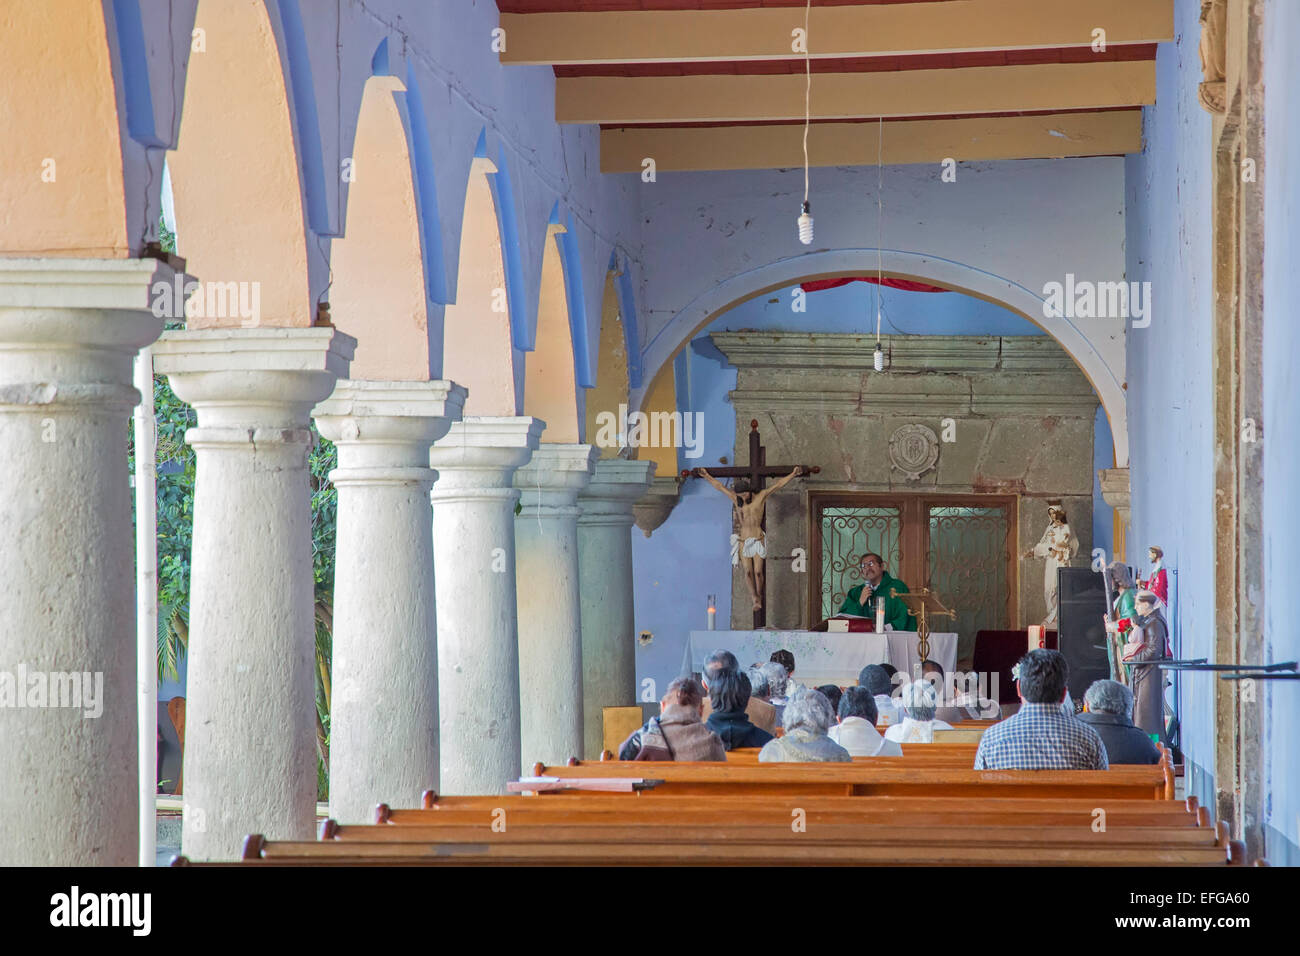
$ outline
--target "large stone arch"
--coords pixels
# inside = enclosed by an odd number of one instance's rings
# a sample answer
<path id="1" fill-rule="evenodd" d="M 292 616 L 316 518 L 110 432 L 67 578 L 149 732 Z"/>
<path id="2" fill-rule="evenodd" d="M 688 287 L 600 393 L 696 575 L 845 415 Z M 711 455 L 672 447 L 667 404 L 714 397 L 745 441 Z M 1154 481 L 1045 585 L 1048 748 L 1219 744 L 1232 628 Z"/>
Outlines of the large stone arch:
<path id="1" fill-rule="evenodd" d="M 547 240 L 542 261 L 541 287 L 538 305 L 535 349 L 526 355 L 524 413 L 548 423 L 542 440 L 552 443 L 580 443 L 584 430 L 579 400 L 575 347 L 577 338 L 572 329 L 570 316 L 573 296 L 561 250 L 566 226 L 553 222 L 547 228 Z"/>
<path id="2" fill-rule="evenodd" d="M 472 162 L 464 201 L 454 301 L 446 306 L 443 328 L 443 375 L 469 389 L 464 413 L 468 416 L 515 416 L 520 410 L 516 371 L 516 351 L 512 333 L 512 314 L 521 307 L 507 278 L 507 252 L 501 230 L 493 178 L 498 174 L 499 166 L 480 149 Z"/>
<path id="3" fill-rule="evenodd" d="M 627 406 L 629 393 L 629 358 L 628 342 L 618 288 L 619 274 L 611 269 L 607 274 L 601 306 L 595 384 L 586 396 L 585 418 L 587 440 L 598 443 L 602 414 L 615 416 L 610 420 L 618 421 L 620 406 Z M 616 457 L 619 451 L 619 441 L 601 443 L 600 454 L 603 458 Z"/>
<path id="4" fill-rule="evenodd" d="M 412 124 L 420 122 L 419 113 L 407 106 L 408 85 L 389 71 L 386 39 L 375 56 L 375 74 L 365 82 L 350 167 L 351 178 L 343 237 L 333 240 L 331 254 L 334 277 L 330 290 L 332 324 L 359 340 L 349 375 L 354 379 L 419 381 L 440 377 L 442 352 L 442 309 L 435 297 L 444 286 L 431 175 L 421 177 L 418 144 Z"/>
<path id="5" fill-rule="evenodd" d="M 945 258 L 911 252 L 859 248 L 831 250 L 784 259 L 735 275 L 703 292 L 678 311 L 649 343 L 641 356 L 646 383 L 632 392 L 632 403 L 642 408 L 657 376 L 671 366 L 671 360 L 696 333 L 728 309 L 757 296 L 809 279 L 871 274 L 877 270 L 877 261 L 885 276 L 922 281 L 997 303 L 1044 329 L 1070 355 L 1093 386 L 1107 414 L 1114 440 L 1116 466 L 1127 466 L 1129 453 L 1124 384 L 1096 344 L 1072 319 L 1044 317 L 1043 296 L 1010 279 Z"/>
<path id="6" fill-rule="evenodd" d="M 162 157 L 158 151 L 172 130 L 155 130 L 155 105 L 160 99 L 151 88 L 143 26 L 136 0 L 100 5 L 67 0 L 6 5 L 0 36 L 0 60 L 5 70 L 5 90 L 0 99 L 0 127 L 6 134 L 0 161 L 0 254 L 125 258 L 141 255 L 146 241 L 155 236 Z"/>
<path id="7" fill-rule="evenodd" d="M 310 239 L 308 182 L 320 180 L 320 147 L 309 83 L 290 81 L 290 49 L 301 59 L 306 58 L 301 38 L 288 35 L 301 24 L 272 15 L 263 0 L 199 0 L 194 20 L 204 49 L 192 51 L 187 70 L 184 105 L 176 148 L 168 157 L 177 223 L 178 253 L 187 259 L 188 270 L 206 283 L 248 283 L 257 289 L 258 316 L 207 315 L 190 320 L 189 327 L 242 326 L 306 327 L 315 323 L 315 291 L 326 287 L 328 266 L 322 240 Z M 310 69 L 305 62 L 297 63 L 298 72 Z M 304 173 L 303 156 L 312 170 Z"/>

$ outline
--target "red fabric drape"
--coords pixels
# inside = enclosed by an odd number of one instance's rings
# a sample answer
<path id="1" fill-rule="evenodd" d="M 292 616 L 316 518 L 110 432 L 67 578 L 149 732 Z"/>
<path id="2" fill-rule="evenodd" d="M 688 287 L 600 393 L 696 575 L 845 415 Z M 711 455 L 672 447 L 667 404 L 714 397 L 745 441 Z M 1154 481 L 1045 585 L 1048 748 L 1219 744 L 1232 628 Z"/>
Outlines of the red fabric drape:
<path id="1" fill-rule="evenodd" d="M 915 292 L 940 293 L 950 290 L 910 280 L 893 278 L 880 278 L 865 276 L 830 279 L 814 280 L 801 283 L 801 289 L 805 292 L 813 292 L 840 287 L 856 281 L 878 283 L 886 287 Z"/>

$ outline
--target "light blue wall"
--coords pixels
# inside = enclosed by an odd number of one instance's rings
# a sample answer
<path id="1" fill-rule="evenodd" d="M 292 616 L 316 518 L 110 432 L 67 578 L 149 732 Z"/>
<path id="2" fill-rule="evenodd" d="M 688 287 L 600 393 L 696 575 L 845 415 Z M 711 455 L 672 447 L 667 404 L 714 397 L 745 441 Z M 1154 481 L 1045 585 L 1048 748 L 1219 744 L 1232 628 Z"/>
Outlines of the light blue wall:
<path id="1" fill-rule="evenodd" d="M 1147 546 L 1161 545 L 1169 569 L 1176 657 L 1214 657 L 1214 613 L 1213 442 L 1212 339 L 1211 120 L 1196 99 L 1200 79 L 1198 0 L 1177 0 L 1175 44 L 1161 44 L 1157 57 L 1157 106 L 1144 109 L 1144 152 L 1127 158 L 1127 279 L 1151 282 L 1152 317 L 1149 328 L 1128 329 L 1128 385 L 1132 510 L 1127 559 L 1145 569 Z M 1179 708 L 1186 759 L 1212 774 L 1214 767 L 1213 676 L 1190 674 L 1181 679 Z"/>
<path id="2" fill-rule="evenodd" d="M 705 483 L 691 479 L 682 486 L 681 504 L 649 540 L 634 530 L 635 611 L 638 631 L 651 630 L 654 643 L 637 651 L 638 682 L 653 678 L 658 689 L 679 672 L 688 630 L 705 628 L 707 594 L 717 594 L 719 628 L 725 628 L 730 618 L 731 575 L 729 548 L 731 521 L 729 502 Z M 705 440 L 699 461 L 680 460 L 681 467 L 713 466 L 725 457 L 730 465 L 736 451 L 747 461 L 745 448 L 736 449 L 735 414 L 728 395 L 737 385 L 737 373 L 707 337 L 714 331 L 762 330 L 858 333 L 874 330 L 878 286 L 855 283 L 806 295 L 804 313 L 793 312 L 792 286 L 748 301 L 723 314 L 695 337 L 675 360 L 678 408 L 703 414 Z M 1041 335 L 1043 331 L 1019 316 L 990 302 L 955 293 L 921 293 L 884 288 L 882 334 Z M 1096 493 L 1094 504 L 1094 542 L 1110 551 L 1112 511 Z M 1096 435 L 1098 467 L 1112 467 L 1112 441 L 1104 413 L 1099 408 Z"/>
<path id="3" fill-rule="evenodd" d="M 1275 0 L 1266 7 L 1264 36 L 1266 149 L 1261 179 L 1265 193 L 1264 341 L 1263 424 L 1265 563 L 1262 580 L 1266 601 L 1266 653 L 1271 662 L 1300 659 L 1300 642 L 1294 614 L 1295 569 L 1300 565 L 1300 509 L 1295 501 L 1300 486 L 1300 330 L 1295 307 L 1300 298 L 1300 184 L 1300 67 L 1294 47 L 1300 35 L 1300 5 L 1290 0 Z M 1272 863 L 1300 865 L 1300 750 L 1295 739 L 1300 722 L 1300 683 L 1262 683 L 1259 704 L 1265 708 L 1264 729 L 1266 852 Z M 1245 571 L 1257 576 L 1258 568 Z"/>

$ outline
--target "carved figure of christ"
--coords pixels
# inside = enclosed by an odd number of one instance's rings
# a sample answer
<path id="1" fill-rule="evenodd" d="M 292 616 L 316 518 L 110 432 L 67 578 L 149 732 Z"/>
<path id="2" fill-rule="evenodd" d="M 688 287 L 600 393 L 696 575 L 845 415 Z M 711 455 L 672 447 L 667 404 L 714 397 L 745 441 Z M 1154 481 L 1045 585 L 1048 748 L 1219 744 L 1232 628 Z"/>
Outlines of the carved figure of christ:
<path id="1" fill-rule="evenodd" d="M 762 611 L 765 591 L 765 566 L 766 552 L 763 525 L 767 497 L 780 490 L 797 477 L 810 471 L 802 466 L 796 466 L 793 470 L 770 486 L 755 493 L 739 478 L 736 490 L 726 488 L 704 468 L 695 469 L 695 473 L 732 500 L 741 539 L 739 560 L 743 567 L 755 611 Z"/>

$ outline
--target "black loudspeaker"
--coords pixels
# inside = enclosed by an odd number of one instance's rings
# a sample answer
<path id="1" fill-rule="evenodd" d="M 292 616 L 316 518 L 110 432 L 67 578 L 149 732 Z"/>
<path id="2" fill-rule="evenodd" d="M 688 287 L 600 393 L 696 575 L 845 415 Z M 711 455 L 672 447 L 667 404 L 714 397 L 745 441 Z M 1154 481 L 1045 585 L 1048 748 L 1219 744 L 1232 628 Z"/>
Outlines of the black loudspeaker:
<path id="1" fill-rule="evenodd" d="M 1065 656 L 1068 666 L 1068 690 L 1077 706 L 1081 706 L 1084 694 L 1094 681 L 1111 677 L 1106 647 L 1106 635 L 1103 619 L 1107 609 L 1105 587 L 1101 573 L 1085 568 L 1062 567 L 1058 571 L 1059 604 L 1058 627 L 1058 648 Z"/>

